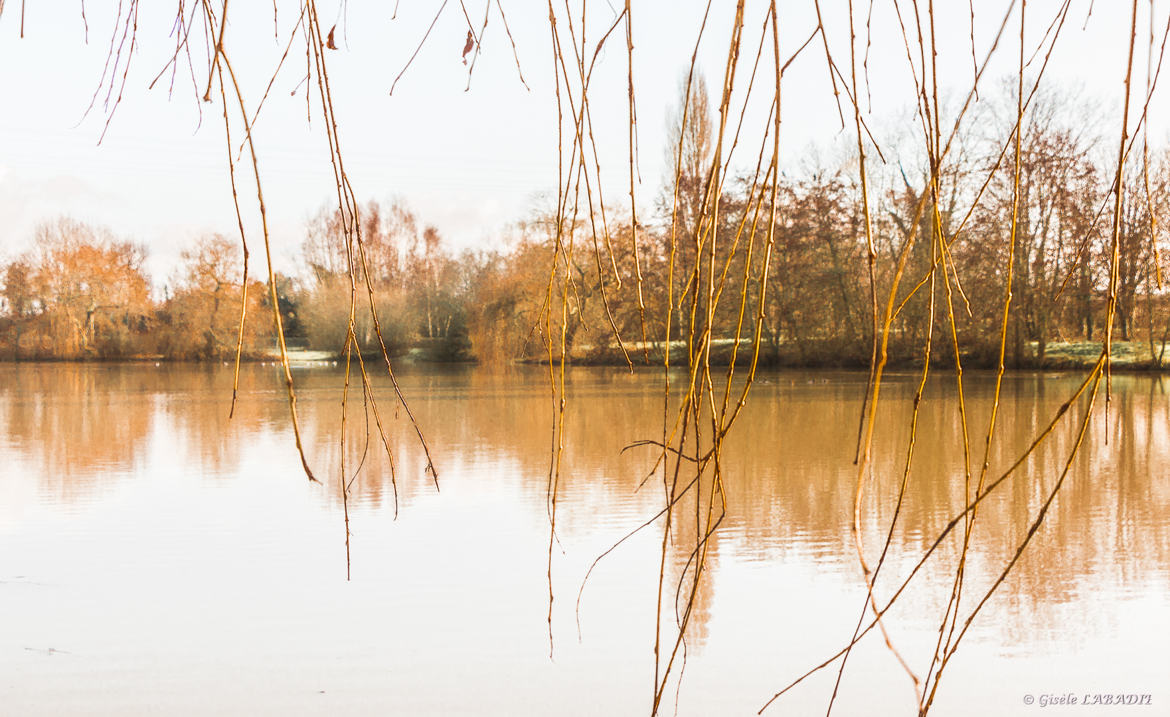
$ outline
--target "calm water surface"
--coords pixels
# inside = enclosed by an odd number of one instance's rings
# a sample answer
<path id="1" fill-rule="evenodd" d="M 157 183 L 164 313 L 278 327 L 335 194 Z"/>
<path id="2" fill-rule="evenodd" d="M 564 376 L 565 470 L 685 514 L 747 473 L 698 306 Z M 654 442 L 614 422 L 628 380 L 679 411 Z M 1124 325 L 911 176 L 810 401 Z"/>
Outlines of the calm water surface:
<path id="1" fill-rule="evenodd" d="M 275 368 L 248 366 L 235 418 L 228 420 L 232 375 L 224 367 L 64 365 L 0 366 L 0 715 L 234 714 L 633 715 L 649 713 L 660 527 L 635 536 L 600 564 L 582 595 L 579 632 L 573 603 L 591 560 L 661 507 L 661 485 L 636 489 L 654 457 L 647 449 L 619 452 L 627 442 L 661 435 L 662 401 L 655 374 L 593 369 L 572 371 L 569 428 L 553 564 L 555 659 L 548 659 L 545 492 L 550 442 L 547 373 L 408 370 L 401 380 L 433 449 L 442 491 L 436 493 L 404 415 L 395 416 L 384 381 L 377 384 L 397 461 L 398 515 L 387 460 L 372 446 L 351 498 L 352 580 L 347 583 L 342 506 L 337 494 L 341 373 L 319 368 L 298 371 L 305 443 L 323 485 L 309 484 L 300 469 Z M 935 715 L 1036 715 L 1024 695 L 1099 692 L 1151 693 L 1154 707 L 1053 712 L 1084 714 L 1170 714 L 1170 650 L 1170 380 L 1117 376 L 1109 426 L 1100 418 L 1031 549 L 981 614 L 945 676 Z M 725 455 L 730 516 L 712 543 L 678 700 L 679 715 L 753 715 L 778 688 L 837 650 L 849 635 L 865 596 L 849 534 L 854 474 L 851 463 L 864 374 L 784 372 L 762 375 Z M 963 502 L 960 426 L 950 380 L 941 376 L 927 391 L 908 500 L 891 548 L 890 569 L 904 575 Z M 1026 532 L 1076 433 L 1065 424 L 982 510 L 967 581 L 986 590 Z M 1007 377 L 991 473 L 1008 466 L 1076 386 L 1077 377 L 1029 374 Z M 871 640 L 856 651 L 843 684 L 840 715 L 912 715 L 912 688 L 885 648 Z M 878 433 L 866 540 L 881 541 L 903 462 L 914 376 L 893 376 Z M 891 636 L 917 666 L 929 658 L 957 547 L 950 540 L 890 617 Z M 767 714 L 821 714 L 835 675 L 824 673 L 776 702 Z M 968 376 L 971 426 L 985 426 L 993 380 Z M 669 570 L 676 576 L 687 555 L 682 545 L 670 547 Z M 351 439 L 347 452 L 351 468 L 363 452 Z M 351 423 L 364 422 L 358 402 Z"/>

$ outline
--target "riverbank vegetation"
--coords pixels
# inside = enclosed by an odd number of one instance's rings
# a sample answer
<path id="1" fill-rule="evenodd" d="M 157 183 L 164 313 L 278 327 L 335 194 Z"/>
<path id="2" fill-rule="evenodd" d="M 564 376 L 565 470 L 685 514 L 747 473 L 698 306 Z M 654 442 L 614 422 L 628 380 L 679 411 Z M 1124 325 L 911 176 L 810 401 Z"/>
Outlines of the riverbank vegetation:
<path id="1" fill-rule="evenodd" d="M 754 277 L 747 310 L 763 309 L 761 362 L 785 365 L 868 366 L 873 342 L 867 246 L 855 152 L 805 162 L 801 170 L 783 174 L 774 188 L 748 176 L 729 177 L 716 217 L 715 238 L 696 256 L 696 222 L 704 204 L 702 173 L 712 153 L 711 114 L 704 82 L 693 82 L 689 103 L 694 114 L 681 141 L 678 181 L 660 189 L 653 216 L 638 218 L 638 262 L 633 262 L 630 215 L 577 216 L 575 226 L 596 245 L 564 256 L 571 264 L 570 281 L 549 286 L 548 267 L 558 239 L 555 213 L 535 211 L 488 247 L 454 253 L 436 230 L 401 202 L 367 202 L 360 211 L 364 253 L 351 268 L 339 212 L 325 208 L 306 223 L 297 273 L 276 277 L 288 341 L 315 351 L 343 353 L 352 293 L 357 295 L 354 336 L 363 352 L 380 350 L 366 291 L 372 291 L 384 341 L 392 355 L 491 362 L 548 359 L 544 333 L 562 334 L 571 360 L 595 363 L 660 362 L 666 345 L 685 363 L 686 346 L 666 338 L 687 336 L 689 296 L 710 261 L 726 275 Z M 1005 358 L 1009 367 L 1081 366 L 1094 360 L 1104 337 L 1111 264 L 1109 197 L 1113 177 L 1098 124 L 1084 122 L 1092 103 L 1069 94 L 1042 90 L 1029 109 L 1021 146 L 1019 192 L 1003 150 L 1014 127 L 1009 89 L 987 99 L 939 183 L 939 212 L 918 218 L 920 233 L 947 236 L 946 267 L 954 279 L 957 328 L 966 366 L 996 365 L 1007 251 L 1016 253 Z M 0 356 L 15 359 L 92 359 L 143 356 L 201 360 L 231 358 L 240 342 L 244 357 L 262 357 L 274 350 L 270 294 L 252 275 L 244 292 L 240 242 L 214 233 L 187 246 L 172 277 L 149 277 L 144 247 L 76 219 L 58 218 L 37 228 L 30 249 L 1 265 Z M 1132 159 L 1121 201 L 1115 342 L 1122 365 L 1163 368 L 1170 334 L 1170 311 L 1163 276 L 1170 251 L 1162 228 L 1170 217 L 1170 155 L 1163 151 Z M 869 174 L 870 209 L 878 296 L 887 291 L 931 173 L 909 142 L 894 137 L 879 144 L 887 160 Z M 939 259 L 927 242 L 912 246 L 903 273 L 915 280 L 902 289 L 887 348 L 893 364 L 921 363 L 921 346 L 930 327 L 929 293 L 919 281 Z M 739 317 L 739 302 L 720 302 L 712 315 L 713 362 L 730 361 Z M 775 216 L 774 247 L 769 263 L 737 246 L 749 225 L 764 226 L 769 213 Z M 933 342 L 932 361 L 952 361 L 953 342 Z M 1016 195 L 1018 217 L 1013 248 L 1008 240 Z M 936 315 L 934 332 L 949 332 L 946 317 Z M 567 312 L 547 311 L 561 303 L 567 294 Z M 626 289 L 639 282 L 642 297 Z"/>

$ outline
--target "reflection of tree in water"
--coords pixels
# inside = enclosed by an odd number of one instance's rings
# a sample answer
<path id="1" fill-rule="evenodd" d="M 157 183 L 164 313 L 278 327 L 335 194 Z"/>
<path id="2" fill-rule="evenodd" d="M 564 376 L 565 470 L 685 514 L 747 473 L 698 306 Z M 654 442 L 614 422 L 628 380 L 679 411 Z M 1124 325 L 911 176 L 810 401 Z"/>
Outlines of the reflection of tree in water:
<path id="1" fill-rule="evenodd" d="M 1170 538 L 1163 517 L 1170 508 L 1163 467 L 1170 459 L 1170 412 L 1162 379 L 1115 376 L 1109 442 L 1088 442 L 1082 447 L 1069 478 L 1036 539 L 1037 551 L 1026 552 L 995 599 L 1018 606 L 1012 613 L 1029 626 L 1050 619 L 1050 605 L 1069 601 L 1092 585 L 1095 590 L 1126 586 L 1147 566 L 1165 564 L 1170 556 Z M 766 384 L 739 432 L 728 458 L 730 515 L 727 536 L 737 549 L 782 559 L 812 545 L 814 553 L 835 561 L 846 552 L 852 497 L 847 469 L 856 429 L 856 395 L 846 380 L 830 377 L 821 385 L 803 384 L 803 377 L 770 392 Z M 931 386 L 922 405 L 918 437 L 906 499 L 890 553 L 904 557 L 888 565 L 877 592 L 888 596 L 964 503 L 962 445 L 952 385 L 942 380 Z M 1027 533 L 1035 514 L 1060 472 L 1074 441 L 1079 411 L 1071 411 L 1067 422 L 1010 478 L 981 505 L 966 581 L 974 597 L 988 590 Z M 996 439 L 992 446 L 989 477 L 996 478 L 1026 449 L 1026 442 L 1057 412 L 1076 376 L 1029 374 L 1006 377 Z M 876 442 L 867 544 L 875 559 L 881 548 L 904 465 L 911 391 L 904 382 L 887 383 L 890 399 L 883 434 Z M 990 406 L 990 377 L 967 377 L 969 426 L 985 426 Z M 927 566 L 945 580 L 954 568 L 962 530 L 949 537 Z M 983 446 L 972 442 L 971 455 L 975 472 L 983 457 Z M 1094 421 L 1094 431 L 1103 432 L 1103 412 Z M 856 567 L 847 561 L 841 565 L 852 575 Z M 857 576 L 859 602 L 865 588 Z M 768 445 L 769 451 L 749 448 Z"/>
<path id="2" fill-rule="evenodd" d="M 165 415 L 175 432 L 174 439 L 189 465 L 199 465 L 207 475 L 230 475 L 236 473 L 252 442 L 259 435 L 273 432 L 282 433 L 289 429 L 287 403 L 277 368 L 260 364 L 245 364 L 241 366 L 239 387 L 240 397 L 231 415 L 232 369 L 218 362 L 207 364 L 173 365 L 171 389 L 161 398 L 160 415 Z"/>
<path id="3" fill-rule="evenodd" d="M 165 364 L 143 363 L 89 363 L 13 364 L 4 367 L 0 387 L 0 421 L 13 446 L 37 467 L 38 480 L 54 498 L 67 502 L 87 497 L 102 484 L 128 475 L 144 458 L 151 440 L 164 442 L 182 464 L 199 467 L 205 475 L 235 473 L 249 445 L 249 437 L 261 431 L 283 431 L 288 423 L 287 407 L 274 369 L 255 364 L 242 366 L 240 383 L 242 395 L 233 419 L 228 419 L 233 374 L 218 364 Z"/>
<path id="4" fill-rule="evenodd" d="M 402 371 L 399 376 L 412 408 L 436 449 L 440 487 L 445 479 L 463 479 L 448 472 L 451 464 L 464 465 L 475 471 L 498 464 L 519 475 L 493 475 L 493 479 L 515 482 L 526 503 L 544 505 L 551 431 L 551 411 L 546 370 L 521 368 L 501 372 L 458 368 L 439 373 Z M 604 512 L 614 510 L 616 495 L 630 496 L 639 482 L 643 456 L 620 453 L 629 435 L 644 435 L 653 429 L 655 415 L 661 415 L 661 396 L 617 372 L 588 372 L 569 403 L 567 420 L 577 429 L 567 435 L 562 500 L 579 504 L 558 525 L 558 531 L 588 530 Z M 365 463 L 354 483 L 353 500 L 376 506 L 392 499 L 389 464 L 371 412 L 369 442 L 366 450 L 366 418 L 360 400 L 352 400 L 349 407 L 346 453 L 347 467 L 356 467 L 365 455 Z M 307 375 L 301 380 L 300 400 L 315 464 L 337 466 L 340 456 L 340 395 L 336 374 Z M 429 477 L 422 475 L 426 460 L 404 415 L 395 415 L 392 400 L 380 401 L 383 423 L 394 458 L 400 498 L 435 490 Z M 375 393 L 388 399 L 391 389 L 384 377 L 375 379 Z"/>
<path id="5" fill-rule="evenodd" d="M 144 369 L 102 364 L 13 364 L 4 367 L 0 385 L 0 415 L 4 433 L 15 449 L 33 462 L 42 490 L 56 499 L 69 502 L 83 498 L 120 477 L 143 455 L 152 423 L 153 401 L 167 390 L 168 380 L 158 373 Z"/>
<path id="6" fill-rule="evenodd" d="M 1170 511 L 1170 486 L 1166 481 L 1166 465 L 1170 465 L 1170 407 L 1167 400 L 1165 378 L 1118 376 L 1114 379 L 1109 428 L 1104 427 L 1104 411 L 1094 418 L 1093 430 L 1100 439 L 1108 429 L 1108 445 L 1102 440 L 1086 442 L 1077 458 L 1075 471 L 1053 507 L 1053 520 L 1042 526 L 1036 552 L 1026 553 L 1011 579 L 1019 586 L 1012 591 L 1012 599 L 1021 602 L 1021 616 L 1046 625 L 1050 605 L 1069 601 L 1105 586 L 1127 588 L 1152 580 L 1162 582 L 1161 592 L 1170 592 L 1166 571 L 1150 570 L 1150 566 L 1170 564 L 1170 535 L 1164 518 Z M 1022 539 L 1025 528 L 1018 519 L 1012 526 L 1010 541 Z M 1108 619 L 1107 615 L 1083 615 L 1083 620 Z M 1010 547 L 1002 539 L 993 543 L 1004 552 Z M 1045 486 L 1051 484 L 1053 469 L 1044 479 Z M 1102 624 L 1096 632 L 1108 632 Z"/>
<path id="7" fill-rule="evenodd" d="M 663 584 L 671 598 L 664 600 L 664 625 L 673 625 L 676 630 L 688 609 L 689 615 L 683 646 L 687 651 L 702 649 L 710 635 L 709 626 L 718 578 L 722 544 L 728 539 L 723 531 L 715 531 L 704 542 L 700 527 L 706 524 L 705 517 L 697 514 L 694 499 L 682 503 L 673 517 L 673 535 L 668 545 L 668 556 Z M 695 546 L 706 544 L 705 564 L 699 575 L 699 584 L 695 586 Z M 698 510 L 705 510 L 705 506 L 699 506 Z"/>
<path id="8" fill-rule="evenodd" d="M 512 492 L 537 523 L 543 518 L 549 466 L 552 412 L 548 389 L 547 369 L 518 367 L 505 371 L 453 369 L 440 373 L 403 371 L 398 375 L 415 413 L 435 447 L 441 489 L 445 481 L 490 481 L 498 490 Z M 648 438 L 661 434 L 662 396 L 643 376 L 620 371 L 571 371 L 566 423 L 574 428 L 567 432 L 558 501 L 565 509 L 556 526 L 561 545 L 578 561 L 590 561 L 596 554 L 580 554 L 579 542 L 587 542 L 600 527 L 619 537 L 659 510 L 662 488 L 660 474 L 638 487 L 655 458 L 647 449 L 621 451 L 633 437 Z M 359 401 L 350 402 L 345 463 L 351 470 L 365 460 L 354 482 L 351 503 L 386 508 L 393 502 L 389 465 L 371 414 L 368 450 L 363 409 Z M 311 458 L 317 466 L 340 464 L 340 400 L 336 373 L 321 373 L 301 378 L 300 401 Z M 427 461 L 404 418 L 382 415 L 395 463 L 400 506 L 405 511 L 414 497 L 435 491 L 429 478 L 422 474 Z M 688 645 L 693 648 L 705 640 L 721 540 L 718 535 L 711 541 L 706 566 L 692 611 Z M 677 587 L 690 555 L 696 526 L 693 513 L 679 516 L 666 565 L 668 590 Z M 335 473 L 322 493 L 330 503 L 341 503 Z M 680 593 L 679 611 L 685 608 L 694 565 L 689 566 Z M 378 394 L 391 395 L 386 380 L 374 383 Z M 668 606 L 663 615 L 664 625 L 674 624 L 675 616 Z M 571 589 L 562 599 L 572 600 Z"/>
<path id="9" fill-rule="evenodd" d="M 273 367 L 248 365 L 241 372 L 242 399 L 229 421 L 231 370 L 218 365 L 21 364 L 5 367 L 0 387 L 0 420 L 14 448 L 37 466 L 42 488 L 63 501 L 78 500 L 142 460 L 148 440 L 171 440 L 177 457 L 207 475 L 234 476 L 256 437 L 292 440 L 279 379 Z M 850 467 L 862 374 L 783 372 L 762 376 L 723 457 L 729 514 L 710 546 L 690 622 L 689 648 L 703 645 L 723 563 L 737 555 L 787 561 L 827 560 L 846 575 L 855 575 L 847 545 L 852 498 Z M 1144 567 L 1170 563 L 1170 535 L 1162 518 L 1170 509 L 1164 467 L 1170 460 L 1170 408 L 1164 379 L 1117 376 L 1110 411 L 1109 442 L 1087 441 L 1037 540 L 1038 551 L 1027 552 L 993 602 L 1006 605 L 1024 633 L 1057 619 L 1050 608 L 1085 592 L 1155 578 Z M 400 378 L 435 446 L 441 481 L 482 481 L 516 498 L 538 523 L 545 503 L 552 412 L 544 370 L 521 368 L 500 372 L 457 367 L 444 372 L 404 370 Z M 642 375 L 616 371 L 571 371 L 563 476 L 558 534 L 570 552 L 600 531 L 619 537 L 655 514 L 663 505 L 661 472 L 638 488 L 658 453 L 652 446 L 621 451 L 631 440 L 661 438 L 662 395 Z M 890 554 L 901 556 L 878 582 L 878 594 L 892 590 L 964 501 L 962 456 L 957 447 L 959 424 L 950 382 L 942 378 L 926 391 L 909 489 Z M 1073 444 L 1075 414 L 981 507 L 967 580 L 973 595 L 981 595 L 1012 555 Z M 1024 450 L 1022 443 L 1058 409 L 1075 377 L 1030 374 L 1007 377 L 989 475 L 995 477 Z M 894 378 L 886 384 L 887 410 L 875 446 L 869 549 L 879 552 L 902 470 L 914 381 Z M 317 369 L 300 372 L 300 397 L 310 461 L 321 467 L 338 465 L 339 373 Z M 408 511 L 411 499 L 434 490 L 407 420 L 386 401 L 382 417 L 396 462 L 400 503 Z M 692 494 L 677 509 L 666 564 L 666 589 L 688 595 L 696 524 Z M 374 510 L 392 505 L 389 466 L 375 432 L 351 498 Z M 969 426 L 984 426 L 990 406 L 990 378 L 971 376 L 967 378 Z M 347 465 L 356 467 L 363 451 L 364 418 L 359 400 L 350 403 Z M 945 580 L 959 551 L 956 535 L 928 563 Z M 317 494 L 339 503 L 335 474 Z M 664 625 L 674 624 L 670 598 L 665 601 Z M 973 467 L 982 460 L 982 445 L 972 445 Z M 1103 413 L 1094 420 L 1092 431 L 1104 434 Z M 388 381 L 378 378 L 375 390 L 389 394 Z M 660 540 L 661 522 L 648 529 Z"/>

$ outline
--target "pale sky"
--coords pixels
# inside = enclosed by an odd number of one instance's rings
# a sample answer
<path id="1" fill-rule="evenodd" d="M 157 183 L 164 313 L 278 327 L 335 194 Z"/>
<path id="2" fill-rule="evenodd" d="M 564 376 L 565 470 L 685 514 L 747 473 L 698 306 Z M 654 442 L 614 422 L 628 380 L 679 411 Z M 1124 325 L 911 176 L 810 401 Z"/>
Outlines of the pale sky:
<path id="1" fill-rule="evenodd" d="M 171 100 L 164 80 L 152 91 L 146 87 L 170 55 L 174 2 L 140 3 L 139 42 L 123 100 L 103 144 L 96 145 L 106 119 L 100 104 L 81 120 L 100 78 L 114 20 L 113 3 L 87 2 L 88 42 L 78 0 L 40 0 L 25 7 L 25 38 L 20 40 L 21 2 L 7 2 L 0 26 L 0 261 L 27 249 L 35 224 L 61 214 L 106 225 L 118 235 L 147 244 L 156 281 L 165 283 L 182 247 L 203 232 L 237 233 L 227 171 L 220 105 L 204 103 L 201 125 L 190 78 L 180 74 Z M 361 198 L 403 199 L 425 223 L 436 225 L 450 248 L 495 247 L 508 226 L 557 190 L 556 113 L 546 4 L 529 0 L 502 0 L 529 90 L 522 85 L 494 3 L 470 90 L 465 92 L 467 69 L 460 60 L 467 26 L 458 2 L 449 2 L 422 51 L 390 97 L 390 85 L 410 56 L 442 0 L 402 0 L 393 20 L 394 2 L 354 2 L 346 3 L 348 19 L 337 27 L 339 51 L 328 53 L 341 135 L 352 183 Z M 305 71 L 302 44 L 276 82 L 255 131 L 278 262 L 290 270 L 306 220 L 333 196 L 332 176 L 320 127 L 306 123 L 303 88 L 290 97 Z M 649 211 L 662 184 L 666 119 L 690 56 L 705 3 L 698 0 L 635 0 L 633 7 L 641 182 L 637 188 L 641 212 Z M 1097 2 L 1083 31 L 1090 2 L 1075 3 L 1047 75 L 1056 83 L 1082 86 L 1108 108 L 1121 105 L 1130 7 Z M 782 143 L 785 161 L 795 166 L 812 144 L 852 143 L 851 123 L 843 135 L 827 85 L 824 52 L 817 39 L 792 65 L 784 79 Z M 624 39 L 616 34 L 599 60 L 591 102 L 608 197 L 618 205 L 627 204 L 626 59 Z M 225 45 L 240 72 L 250 109 L 256 105 L 296 18 L 296 3 L 279 3 L 280 42 L 274 39 L 271 3 L 231 3 Z M 912 88 L 892 0 L 876 0 L 869 68 L 874 126 L 888 126 L 911 104 Z M 965 95 L 973 78 L 968 2 L 938 3 L 942 93 Z M 731 0 L 714 0 L 699 59 L 712 87 L 719 84 L 734 12 Z M 812 0 L 781 3 L 781 56 L 788 57 L 816 26 Z M 847 72 L 849 37 L 845 2 L 822 2 L 834 56 Z M 976 2 L 975 43 L 980 60 L 993 39 L 1008 2 Z M 767 4 L 754 0 L 747 7 L 739 87 L 745 86 Z M 1012 19 L 986 81 L 993 83 L 1014 70 L 1018 51 L 1018 19 Z M 1054 0 L 1028 3 L 1027 42 L 1030 53 L 1060 6 Z M 589 2 L 590 45 L 612 22 L 620 2 Z M 1148 4 L 1140 3 L 1136 87 L 1144 88 Z M 745 132 L 759 137 L 767 104 L 749 113 Z M 1167 122 L 1156 98 L 1151 121 L 1155 136 L 1164 136 Z M 1158 1 L 1155 20 L 1159 42 L 1169 8 Z M 340 2 L 320 2 L 323 21 L 332 22 Z M 482 0 L 465 3 L 478 28 L 484 9 Z M 858 0 L 859 47 L 864 46 L 863 17 L 870 5 Z"/>

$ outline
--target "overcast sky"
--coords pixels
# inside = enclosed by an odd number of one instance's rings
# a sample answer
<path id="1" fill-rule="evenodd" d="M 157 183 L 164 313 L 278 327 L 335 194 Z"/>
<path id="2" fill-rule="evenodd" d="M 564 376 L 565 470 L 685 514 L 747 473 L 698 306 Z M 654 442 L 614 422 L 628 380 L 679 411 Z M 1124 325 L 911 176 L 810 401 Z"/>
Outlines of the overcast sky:
<path id="1" fill-rule="evenodd" d="M 102 145 L 96 144 L 106 120 L 101 102 L 82 120 L 101 75 L 114 23 L 113 3 L 85 2 L 87 29 L 77 0 L 41 0 L 24 7 L 24 39 L 19 38 L 22 3 L 7 2 L 0 25 L 0 261 L 27 248 L 35 224 L 62 213 L 109 226 L 115 233 L 148 245 L 156 279 L 164 282 L 182 247 L 203 232 L 236 233 L 226 166 L 221 107 L 195 102 L 191 79 L 180 74 L 171 98 L 165 81 L 146 89 L 171 52 L 174 2 L 141 3 L 138 42 L 125 94 Z M 389 91 L 442 1 L 347 2 L 346 16 L 336 15 L 340 2 L 320 2 L 325 22 L 338 18 L 338 51 L 328 53 L 343 146 L 354 188 L 362 198 L 403 199 L 453 247 L 494 247 L 509 223 L 521 218 L 557 189 L 556 110 L 546 4 L 530 0 L 503 0 L 528 89 L 521 83 L 495 2 L 469 92 L 461 55 L 467 26 L 459 2 L 448 2 L 429 39 L 391 97 Z M 304 74 L 303 44 L 276 82 L 255 132 L 279 262 L 289 269 L 306 220 L 328 201 L 334 189 L 323 132 L 306 122 L 304 87 L 293 93 Z M 633 4 L 642 209 L 650 209 L 663 180 L 666 118 L 692 51 L 705 3 L 698 0 L 636 0 Z M 1121 107 L 1130 11 L 1119 2 L 1075 4 L 1048 71 L 1054 83 L 1080 86 L 1106 107 Z M 812 144 L 846 143 L 827 85 L 823 48 L 814 44 L 786 72 L 782 107 L 784 162 L 796 164 Z M 253 2 L 230 5 L 225 45 L 242 75 L 245 93 L 254 108 L 296 19 L 296 3 L 279 3 L 276 40 L 271 3 Z M 626 147 L 625 39 L 617 36 L 599 58 L 591 103 L 608 196 L 625 202 Z M 869 65 L 873 123 L 883 126 L 905 115 L 913 90 L 892 0 L 876 0 Z M 947 1 L 938 5 L 942 93 L 964 96 L 972 80 L 969 4 Z M 699 60 L 713 86 L 719 84 L 734 12 L 731 0 L 714 0 Z M 781 10 L 781 56 L 791 55 L 816 24 L 812 0 L 784 1 Z M 980 59 L 990 46 L 1008 2 L 980 0 L 973 32 Z M 823 3 L 833 52 L 847 71 L 849 37 L 845 2 Z M 1030 54 L 1060 6 L 1054 0 L 1028 2 L 1027 43 Z M 748 2 L 741 86 L 745 84 L 764 17 L 765 2 Z M 1012 20 L 989 76 L 992 81 L 1014 71 L 1018 49 L 1018 19 Z M 618 1 L 590 2 L 589 33 L 595 40 L 613 21 Z M 1135 64 L 1144 72 L 1148 5 L 1143 2 Z M 745 132 L 759 135 L 767 105 L 750 115 Z M 1167 118 L 1154 100 L 1154 136 L 1163 136 Z M 466 1 L 478 29 L 484 1 Z M 1167 6 L 1156 7 L 1159 41 L 1166 22 Z M 869 4 L 858 1 L 859 43 Z"/>

